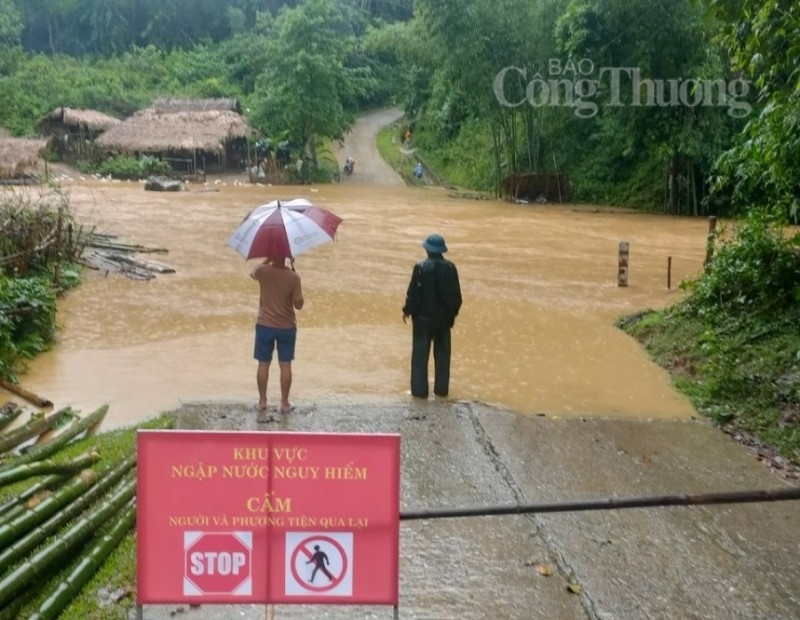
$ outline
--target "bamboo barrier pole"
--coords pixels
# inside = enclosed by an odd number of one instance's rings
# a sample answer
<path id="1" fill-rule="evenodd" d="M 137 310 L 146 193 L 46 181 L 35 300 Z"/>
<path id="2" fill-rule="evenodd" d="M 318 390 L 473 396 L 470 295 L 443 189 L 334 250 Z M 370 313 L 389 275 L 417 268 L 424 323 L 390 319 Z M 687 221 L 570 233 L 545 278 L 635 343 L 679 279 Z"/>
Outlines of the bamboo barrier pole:
<path id="1" fill-rule="evenodd" d="M 528 514 L 622 509 L 631 508 L 701 505 L 745 503 L 775 501 L 800 500 L 800 487 L 754 491 L 672 495 L 647 497 L 614 498 L 521 505 L 471 507 L 452 509 L 439 509 L 411 511 L 401 511 L 399 520 L 414 520 L 493 515 Z"/>

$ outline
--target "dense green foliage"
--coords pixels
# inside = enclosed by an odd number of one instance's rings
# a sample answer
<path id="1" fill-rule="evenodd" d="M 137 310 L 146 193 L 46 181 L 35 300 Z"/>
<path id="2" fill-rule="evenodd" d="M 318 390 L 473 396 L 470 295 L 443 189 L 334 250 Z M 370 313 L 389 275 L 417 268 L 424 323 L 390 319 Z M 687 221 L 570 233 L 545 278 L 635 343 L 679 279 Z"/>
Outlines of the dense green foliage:
<path id="1" fill-rule="evenodd" d="M 237 97 L 253 123 L 275 141 L 287 139 L 315 165 L 313 152 L 320 141 L 342 137 L 358 111 L 396 100 L 406 108 L 416 147 L 455 184 L 492 190 L 509 174 L 559 172 L 568 174 L 577 200 L 633 205 L 674 214 L 739 214 L 749 205 L 765 205 L 796 218 L 799 210 L 800 113 L 798 109 L 800 9 L 793 0 L 677 0 L 669 5 L 648 0 L 609 2 L 602 0 L 503 0 L 491 4 L 478 0 L 399 0 L 391 3 L 363 0 L 0 0 L 0 120 L 17 135 L 34 133 L 36 120 L 55 106 L 88 107 L 122 117 L 150 103 L 156 96 Z"/>
<path id="2" fill-rule="evenodd" d="M 284 6 L 292 8 L 300 4 L 297 0 L 0 0 L 0 43 L 4 36 L 21 41 L 27 49 L 55 54 L 81 55 L 86 54 L 112 54 L 124 52 L 134 46 L 154 45 L 162 49 L 189 48 L 203 41 L 217 42 L 253 28 L 264 15 L 276 15 Z M 412 0 L 394 0 L 390 2 L 356 0 L 341 3 L 356 7 L 372 18 L 388 20 L 407 19 L 411 12 Z"/>
<path id="3" fill-rule="evenodd" d="M 217 48 L 200 45 L 189 51 L 177 50 L 168 53 L 151 46 L 133 49 L 119 56 L 107 58 L 78 58 L 25 53 L 18 49 L 0 50 L 0 123 L 14 133 L 23 135 L 35 133 L 37 120 L 57 106 L 96 109 L 120 118 L 148 105 L 158 96 L 235 97 L 241 93 L 238 87 L 226 77 L 229 71 Z"/>
<path id="4" fill-rule="evenodd" d="M 474 0 L 458 3 L 435 0 L 419 0 L 415 22 L 406 26 L 406 36 L 385 37 L 384 44 L 397 49 L 407 74 L 406 105 L 417 130 L 415 140 L 429 159 L 448 166 L 455 159 L 470 171 L 464 174 L 475 188 L 492 189 L 509 173 L 567 172 L 579 200 L 630 204 L 675 213 L 699 213 L 705 211 L 706 180 L 716 160 L 742 125 L 743 111 L 728 102 L 728 93 L 715 91 L 714 102 L 702 88 L 712 80 L 732 81 L 737 72 L 725 63 L 723 49 L 714 37 L 721 23 L 702 12 L 702 3 L 681 0 L 668 6 L 643 0 L 610 3 L 599 0 L 541 1 L 509 0 L 489 4 Z M 419 50 L 408 39 L 425 38 L 428 53 Z"/>
<path id="5" fill-rule="evenodd" d="M 80 250 L 78 244 L 68 237 L 67 230 L 73 222 L 67 197 L 59 192 L 45 194 L 37 198 L 31 198 L 27 195 L 8 192 L 0 196 L 0 296 L 0 378 L 13 379 L 20 363 L 48 349 L 54 343 L 56 327 L 56 292 L 77 285 L 80 279 L 79 272 L 72 263 L 77 260 Z"/>
<path id="6" fill-rule="evenodd" d="M 0 376 L 6 379 L 10 378 L 19 359 L 29 359 L 49 348 L 55 337 L 56 296 L 52 287 L 51 279 L 43 276 L 24 278 L 13 278 L 0 275 Z"/>
<path id="7" fill-rule="evenodd" d="M 449 180 L 479 189 L 495 189 L 503 177 L 513 173 L 567 172 L 577 200 L 623 204 L 675 214 L 738 213 L 747 205 L 764 205 L 797 214 L 800 125 L 798 118 L 798 5 L 790 0 L 678 0 L 668 5 L 647 0 L 612 2 L 601 0 L 538 1 L 505 0 L 501 2 L 418 0 L 413 21 L 384 28 L 367 39 L 370 46 L 395 55 L 403 82 L 402 100 L 415 131 L 414 141 L 428 160 L 450 170 Z"/>
<path id="8" fill-rule="evenodd" d="M 736 139 L 734 145 L 720 160 L 716 188 L 722 200 L 731 200 L 740 212 L 750 204 L 771 205 L 797 222 L 800 218 L 800 96 L 800 5 L 792 0 L 714 0 L 712 4 L 727 22 L 724 40 L 731 54 L 733 64 L 744 72 L 754 81 L 760 103 L 757 114 L 750 117 L 744 130 Z"/>
<path id="9" fill-rule="evenodd" d="M 267 129 L 272 136 L 281 135 L 303 148 L 305 159 L 313 163 L 317 162 L 316 149 L 318 140 L 323 137 L 340 139 L 352 125 L 359 96 L 367 95 L 372 84 L 369 71 L 364 66 L 350 66 L 349 59 L 356 50 L 355 27 L 359 25 L 359 15 L 349 15 L 345 6 L 329 0 L 308 0 L 294 9 L 283 9 L 270 30 L 265 49 L 269 62 L 256 81 L 253 102 L 253 117 L 258 125 Z M 313 174 L 313 170 L 306 169 L 304 174 Z"/>
<path id="10" fill-rule="evenodd" d="M 623 321 L 623 326 L 643 342 L 657 360 L 672 371 L 677 385 L 692 398 L 697 408 L 716 420 L 753 435 L 762 442 L 778 447 L 786 457 L 800 461 L 800 331 L 797 327 L 800 323 L 800 232 L 787 237 L 785 230 L 763 211 L 755 211 L 730 231 L 722 231 L 715 239 L 715 253 L 705 272 L 696 280 L 685 283 L 690 292 L 686 300 L 667 311 L 648 314 Z"/>
<path id="11" fill-rule="evenodd" d="M 304 171 L 305 178 L 320 178 L 315 149 L 327 140 L 340 139 L 352 125 L 357 111 L 386 103 L 396 91 L 392 73 L 392 59 L 364 49 L 363 40 L 386 20 L 411 17 L 411 0 L 402 0 L 388 4 L 359 0 L 307 0 L 303 2 L 257 2 L 253 0 L 203 1 L 80 0 L 23 2 L 0 1 L 0 125 L 17 135 L 36 134 L 38 119 L 58 106 L 94 109 L 122 118 L 148 105 L 158 97 L 237 98 L 250 122 L 275 142 L 288 140 L 310 165 Z"/>
<path id="12" fill-rule="evenodd" d="M 110 158 L 98 164 L 90 162 L 81 162 L 79 168 L 84 172 L 98 174 L 124 180 L 135 180 L 144 179 L 152 175 L 167 175 L 170 171 L 169 163 L 151 156 L 143 156 L 137 159 L 129 157 L 119 156 Z"/>

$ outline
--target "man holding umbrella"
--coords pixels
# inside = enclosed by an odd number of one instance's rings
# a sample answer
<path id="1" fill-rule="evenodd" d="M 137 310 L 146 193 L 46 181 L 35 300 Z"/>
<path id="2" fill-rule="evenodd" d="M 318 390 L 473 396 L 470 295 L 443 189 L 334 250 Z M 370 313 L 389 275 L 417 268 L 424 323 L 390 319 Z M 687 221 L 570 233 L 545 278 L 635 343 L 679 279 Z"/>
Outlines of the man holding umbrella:
<path id="1" fill-rule="evenodd" d="M 292 382 L 292 370 L 291 365 L 294 355 L 297 332 L 295 310 L 301 310 L 304 303 L 300 277 L 295 271 L 287 268 L 284 257 L 273 256 L 267 258 L 253 270 L 250 276 L 259 283 L 260 295 L 259 312 L 256 325 L 254 356 L 258 363 L 257 374 L 257 385 L 259 394 L 257 422 L 266 422 L 269 418 L 267 414 L 267 384 L 273 353 L 276 347 L 280 374 L 281 401 L 280 411 L 287 414 L 292 407 L 289 401 L 289 395 Z"/>
<path id="2" fill-rule="evenodd" d="M 442 236 L 434 233 L 423 240 L 422 247 L 427 251 L 427 259 L 415 264 L 407 291 L 406 300 L 402 310 L 404 324 L 411 315 L 413 326 L 411 373 L 411 392 L 414 397 L 428 398 L 428 362 L 432 343 L 435 370 L 434 393 L 439 396 L 447 396 L 449 389 L 451 342 L 451 329 L 462 304 L 462 299 L 457 269 L 452 262 L 444 259 L 443 255 L 448 249 Z"/>
<path id="3" fill-rule="evenodd" d="M 294 270 L 294 259 L 301 254 L 321 244 L 332 241 L 342 218 L 302 198 L 282 202 L 278 200 L 256 207 L 244 218 L 229 239 L 227 244 L 246 259 L 266 258 L 250 275 L 259 282 L 260 294 L 259 314 L 257 319 L 254 357 L 258 361 L 257 380 L 259 395 L 257 422 L 268 422 L 266 390 L 273 351 L 277 347 L 280 371 L 281 397 L 280 411 L 285 413 L 292 409 L 289 399 L 292 377 L 291 363 L 293 359 L 297 332 L 295 312 L 304 306 L 300 278 Z M 292 262 L 292 270 L 288 269 L 285 262 L 288 257 Z"/>

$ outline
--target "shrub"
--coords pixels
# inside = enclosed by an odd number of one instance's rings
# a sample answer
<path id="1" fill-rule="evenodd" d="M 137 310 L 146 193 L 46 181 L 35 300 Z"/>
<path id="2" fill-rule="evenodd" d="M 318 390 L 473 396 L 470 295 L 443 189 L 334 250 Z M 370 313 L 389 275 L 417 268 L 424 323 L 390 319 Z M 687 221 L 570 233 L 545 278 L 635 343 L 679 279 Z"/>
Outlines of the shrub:
<path id="1" fill-rule="evenodd" d="M 788 238 L 783 227 L 766 210 L 757 210 L 750 213 L 733 231 L 731 238 L 726 239 L 726 230 L 715 233 L 713 258 L 704 273 L 695 280 L 682 285 L 692 291 L 685 305 L 713 323 L 726 319 L 741 320 L 751 318 L 767 318 L 774 313 L 787 310 L 800 301 L 800 233 Z"/>
<path id="2" fill-rule="evenodd" d="M 145 155 L 137 158 L 119 156 L 110 158 L 98 164 L 83 162 L 78 166 L 82 171 L 101 175 L 123 180 L 135 180 L 144 179 L 154 175 L 158 176 L 170 174 L 171 170 L 169 163 L 152 156 Z"/>
<path id="3" fill-rule="evenodd" d="M 37 276 L 30 278 L 20 278 L 0 277 L 0 375 L 7 379 L 13 378 L 16 363 L 18 359 L 29 359 L 48 349 L 55 339 L 56 325 L 56 296 L 49 277 L 45 276 Z"/>

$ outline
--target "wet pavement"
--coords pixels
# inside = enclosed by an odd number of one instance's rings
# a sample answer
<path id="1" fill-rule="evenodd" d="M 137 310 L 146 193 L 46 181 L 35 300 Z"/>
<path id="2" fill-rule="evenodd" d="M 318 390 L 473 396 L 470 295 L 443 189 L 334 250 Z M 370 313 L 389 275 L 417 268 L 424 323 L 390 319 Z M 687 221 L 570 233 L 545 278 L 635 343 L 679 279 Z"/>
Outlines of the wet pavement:
<path id="1" fill-rule="evenodd" d="M 401 522 L 400 617 L 419 619 L 465 618 L 554 619 L 800 618 L 800 590 L 797 586 L 800 521 L 797 502 L 770 503 L 461 518 Z M 185 404 L 178 410 L 181 428 L 342 432 L 399 432 L 402 438 L 401 510 L 411 510 L 672 494 L 780 488 L 787 484 L 763 467 L 748 451 L 706 423 L 694 420 L 625 420 L 531 417 L 479 403 L 409 400 L 405 403 L 307 404 L 267 425 L 257 425 L 250 404 L 230 402 Z M 239 618 L 392 618 L 394 610 L 385 607 L 208 605 L 199 606 L 145 606 L 142 617 L 151 620 L 179 617 L 195 620 Z M 540 563 L 553 568 L 553 575 L 543 576 L 536 570 Z"/>

